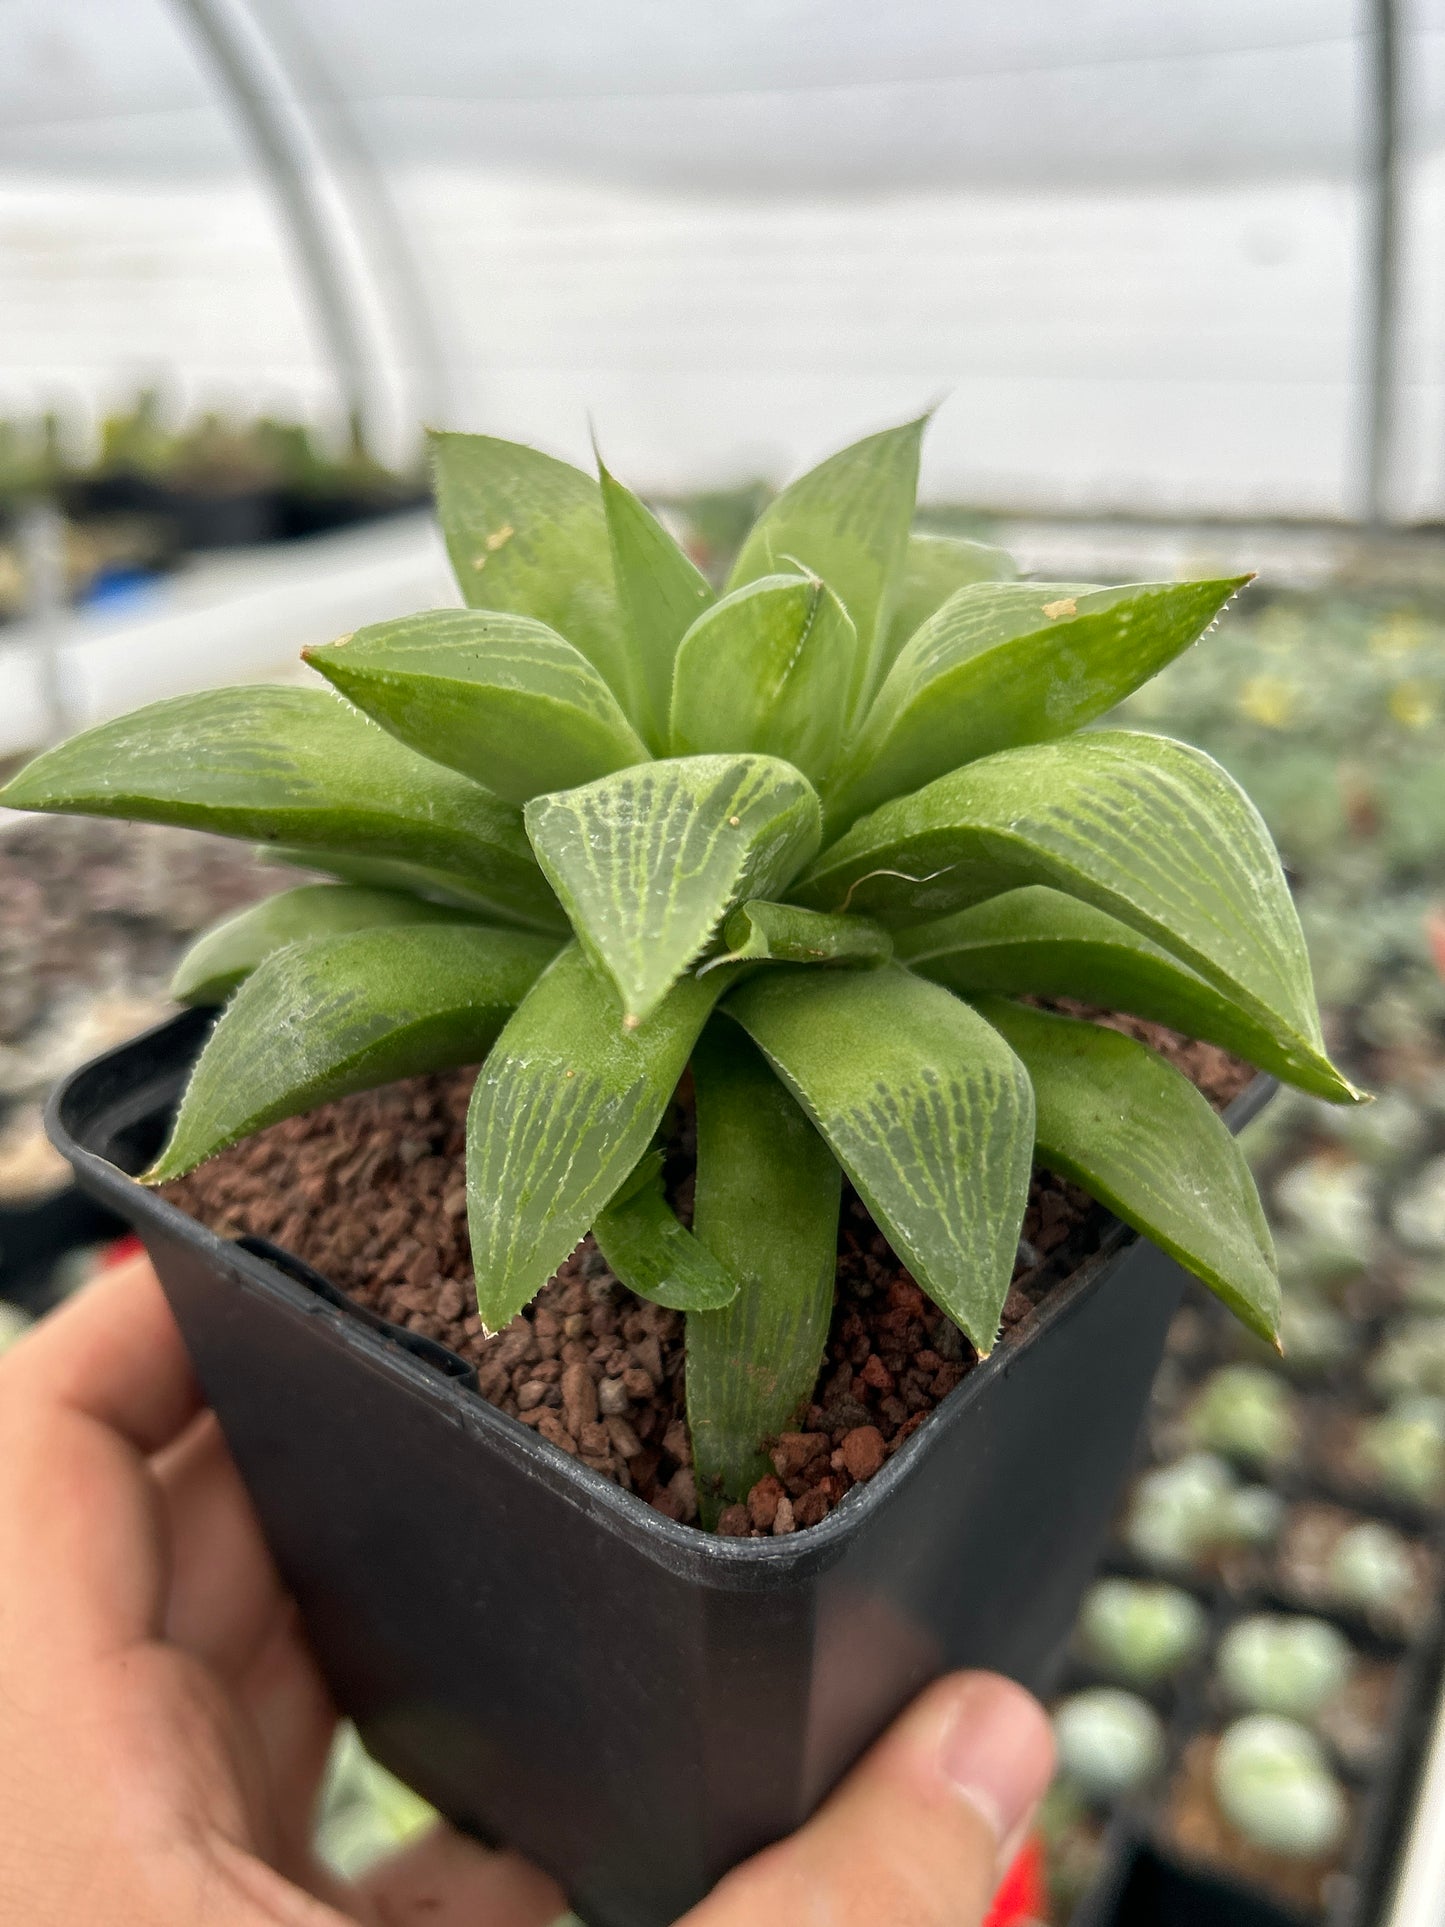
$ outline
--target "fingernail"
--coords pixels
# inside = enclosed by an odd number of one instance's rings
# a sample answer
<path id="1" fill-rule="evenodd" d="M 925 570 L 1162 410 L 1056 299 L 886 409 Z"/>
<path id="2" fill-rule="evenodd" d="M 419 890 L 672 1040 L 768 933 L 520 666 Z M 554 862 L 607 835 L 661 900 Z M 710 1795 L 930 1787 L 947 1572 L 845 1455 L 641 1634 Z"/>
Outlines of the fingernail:
<path id="1" fill-rule="evenodd" d="M 956 1706 L 941 1741 L 940 1764 L 945 1775 L 988 1824 L 1001 1851 L 1007 1849 L 1021 1831 L 1044 1789 L 1051 1767 L 1051 1748 L 1046 1717 L 1032 1696 L 1010 1681 L 992 1676 L 980 1676 L 961 1685 Z"/>

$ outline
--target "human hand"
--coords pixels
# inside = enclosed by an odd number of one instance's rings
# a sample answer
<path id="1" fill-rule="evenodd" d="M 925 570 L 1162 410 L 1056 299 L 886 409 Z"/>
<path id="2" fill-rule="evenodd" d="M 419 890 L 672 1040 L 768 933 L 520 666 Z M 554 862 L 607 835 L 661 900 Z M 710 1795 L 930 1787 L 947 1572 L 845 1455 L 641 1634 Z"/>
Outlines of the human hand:
<path id="1" fill-rule="evenodd" d="M 330 1877 L 311 1851 L 312 1813 L 336 1718 L 212 1416 L 203 1411 L 180 1338 L 149 1266 L 140 1261 L 111 1273 L 42 1325 L 0 1362 L 0 1920 L 30 1927 L 452 1927 L 546 1927 L 565 1907 L 553 1883 L 513 1854 L 490 1852 L 441 1827 L 352 1887 Z M 1050 1771 L 1048 1722 L 1023 1690 L 986 1675 L 962 1675 L 936 1683 L 909 1709 L 803 1830 L 736 1870 L 685 1919 L 690 1927 L 976 1927 Z"/>

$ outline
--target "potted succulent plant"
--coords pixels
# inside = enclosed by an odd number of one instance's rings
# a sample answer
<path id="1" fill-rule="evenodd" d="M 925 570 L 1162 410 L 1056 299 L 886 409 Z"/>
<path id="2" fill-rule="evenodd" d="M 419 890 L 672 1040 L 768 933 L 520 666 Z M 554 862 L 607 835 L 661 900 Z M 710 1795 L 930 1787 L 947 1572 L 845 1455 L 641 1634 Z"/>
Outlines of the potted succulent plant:
<path id="1" fill-rule="evenodd" d="M 336 1691 L 380 1757 L 463 1825 L 507 1838 L 556 1871 L 594 1927 L 670 1921 L 736 1858 L 795 1823 L 919 1683 L 948 1663 L 998 1664 L 1036 1682 L 1063 1638 L 1104 1529 L 1174 1302 L 1180 1261 L 1271 1341 L 1280 1309 L 1271 1242 L 1248 1169 L 1219 1113 L 1180 1070 L 1133 1035 L 1047 1007 L 1070 998 L 1202 1040 L 1332 1101 L 1358 1097 L 1326 1055 L 1299 925 L 1268 832 L 1225 771 L 1181 742 L 1089 725 L 1209 629 L 1240 580 L 1106 587 L 1013 581 L 997 551 L 913 531 L 918 421 L 850 446 L 781 493 L 749 533 L 722 594 L 624 486 L 498 439 L 442 434 L 433 443 L 438 509 L 467 606 L 374 626 L 307 655 L 332 687 L 235 688 L 159 703 L 45 753 L 0 792 L 9 807 L 148 818 L 257 839 L 343 881 L 284 893 L 202 941 L 181 976 L 200 1009 L 77 1075 L 56 1102 L 53 1126 L 82 1178 L 140 1227 Z M 393 1080 L 480 1062 L 466 1122 L 466 1196 L 481 1345 L 537 1346 L 554 1425 L 539 1431 L 477 1398 L 466 1360 L 351 1311 L 295 1255 L 222 1240 L 150 1190 L 281 1120 Z M 603 1290 L 686 1321 L 684 1473 L 652 1507 L 605 1475 L 608 1422 L 587 1363 L 587 1315 L 543 1326 L 531 1303 L 589 1233 Z M 794 1453 L 829 1341 L 844 1176 L 895 1320 L 932 1320 L 926 1374 L 950 1391 L 927 1422 L 897 1401 L 893 1438 L 857 1422 Z M 1081 1187 L 1152 1246 L 1100 1212 L 1052 1292 L 1036 1289 L 1051 1267 L 1020 1243 L 1035 1162 Z M 831 1480 L 812 1530 L 796 1529 L 802 1458 Z M 1015 1274 L 1040 1302 L 994 1351 Z"/>

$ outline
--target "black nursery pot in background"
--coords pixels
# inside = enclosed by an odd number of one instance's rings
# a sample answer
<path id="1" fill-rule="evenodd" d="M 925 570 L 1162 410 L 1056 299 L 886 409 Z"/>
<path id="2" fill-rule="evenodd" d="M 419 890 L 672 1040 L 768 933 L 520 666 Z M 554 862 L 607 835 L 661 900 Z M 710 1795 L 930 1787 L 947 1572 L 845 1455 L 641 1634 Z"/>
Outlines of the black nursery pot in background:
<path id="1" fill-rule="evenodd" d="M 881 1471 L 818 1526 L 778 1540 L 724 1540 L 672 1522 L 486 1403 L 462 1359 L 362 1314 L 299 1262 L 223 1240 L 132 1180 L 160 1140 L 211 1019 L 191 1012 L 72 1075 L 51 1102 L 49 1128 L 86 1190 L 126 1218 L 143 1237 L 333 1692 L 375 1756 L 465 1830 L 516 1848 L 554 1874 L 589 1927 L 665 1927 L 740 1859 L 795 1827 L 922 1684 L 954 1666 L 991 1667 L 1043 1690 L 1097 1558 L 1184 1277 L 1174 1263 L 1115 1224 L 1094 1256 L 952 1394 Z M 1260 1078 L 1235 1106 L 1234 1124 L 1256 1110 L 1273 1088 Z"/>

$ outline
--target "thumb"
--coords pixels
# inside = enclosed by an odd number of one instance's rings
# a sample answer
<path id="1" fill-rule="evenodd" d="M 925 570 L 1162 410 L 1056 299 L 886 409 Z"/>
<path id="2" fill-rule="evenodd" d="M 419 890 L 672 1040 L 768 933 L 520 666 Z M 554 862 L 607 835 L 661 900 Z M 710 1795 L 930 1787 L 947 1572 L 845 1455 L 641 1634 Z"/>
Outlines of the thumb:
<path id="1" fill-rule="evenodd" d="M 678 1927 L 893 1927 L 981 1927 L 1001 1874 L 1019 1846 L 1053 1769 L 1053 1744 L 1048 1720 L 1036 1701 L 1018 1685 L 992 1674 L 971 1673 L 941 1679 L 919 1697 L 800 1831 L 735 1869 Z"/>

